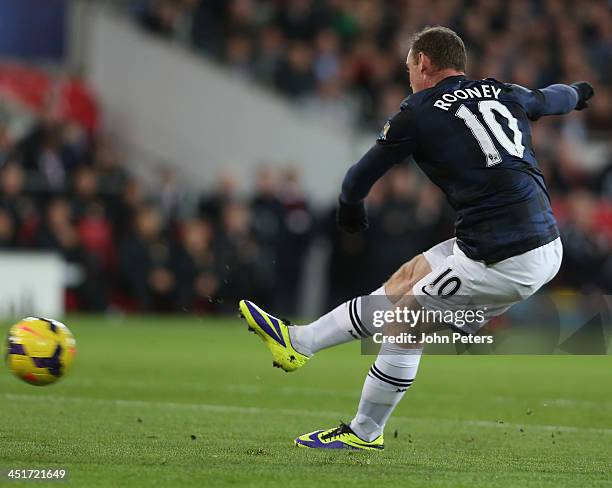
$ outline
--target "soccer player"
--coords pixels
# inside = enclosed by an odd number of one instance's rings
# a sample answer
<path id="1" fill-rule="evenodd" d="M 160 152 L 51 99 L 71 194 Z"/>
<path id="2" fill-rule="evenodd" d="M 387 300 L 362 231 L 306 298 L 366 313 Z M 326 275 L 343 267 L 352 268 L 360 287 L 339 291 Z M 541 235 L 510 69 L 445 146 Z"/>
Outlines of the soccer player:
<path id="1" fill-rule="evenodd" d="M 423 171 L 444 193 L 456 213 L 455 237 L 437 245 L 406 263 L 380 288 L 372 293 L 379 308 L 392 310 L 400 303 L 413 309 L 446 310 L 465 307 L 466 298 L 488 304 L 482 321 L 461 327 L 462 333 L 475 334 L 486 321 L 533 294 L 557 274 L 562 260 L 562 245 L 542 173 L 538 167 L 531 141 L 529 122 L 544 116 L 584 109 L 595 92 L 589 83 L 557 84 L 534 90 L 492 79 L 473 80 L 466 77 L 466 50 L 460 37 L 449 28 L 427 27 L 413 37 L 406 61 L 413 93 L 401 103 L 399 112 L 387 122 L 375 144 L 346 174 L 339 199 L 337 223 L 346 232 L 352 233 L 367 230 L 368 222 L 364 200 L 373 184 L 393 166 L 412 156 Z M 294 441 L 298 446 L 312 448 L 384 449 L 383 429 L 393 410 L 415 379 L 423 346 L 419 344 L 398 344 L 382 342 L 379 354 L 367 375 L 356 415 L 350 423 L 301 435 Z M 351 299 L 307 326 L 293 326 L 267 313 L 251 302 L 242 299 L 239 307 L 250 328 L 261 337 L 272 353 L 274 365 L 288 371 L 299 369 L 319 350 L 372 335 L 375 330 L 363 313 L 366 296 Z M 415 329 L 425 333 L 434 330 L 433 324 L 418 323 Z M 457 329 L 451 321 L 440 324 Z M 388 330 L 397 330 L 398 324 L 391 323 Z"/>

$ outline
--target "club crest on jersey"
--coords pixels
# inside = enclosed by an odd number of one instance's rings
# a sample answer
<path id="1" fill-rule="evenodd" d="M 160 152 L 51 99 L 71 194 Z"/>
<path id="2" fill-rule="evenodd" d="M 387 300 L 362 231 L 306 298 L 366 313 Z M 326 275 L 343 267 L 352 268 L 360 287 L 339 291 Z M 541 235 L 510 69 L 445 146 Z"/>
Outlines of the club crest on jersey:
<path id="1" fill-rule="evenodd" d="M 390 128 L 390 121 L 387 121 L 380 134 L 379 139 L 386 140 L 386 137 L 388 132 Z"/>

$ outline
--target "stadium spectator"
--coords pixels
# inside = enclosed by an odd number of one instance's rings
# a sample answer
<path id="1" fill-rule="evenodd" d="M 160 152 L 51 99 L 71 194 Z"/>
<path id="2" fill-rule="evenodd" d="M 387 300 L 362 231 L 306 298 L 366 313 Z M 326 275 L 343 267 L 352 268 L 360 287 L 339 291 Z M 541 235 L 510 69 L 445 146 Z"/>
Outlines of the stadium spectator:
<path id="1" fill-rule="evenodd" d="M 255 76 L 259 81 L 267 85 L 273 85 L 277 71 L 278 71 L 284 55 L 283 36 L 278 26 L 270 25 L 264 27 L 257 43 L 257 48 L 253 68 Z"/>
<path id="2" fill-rule="evenodd" d="M 149 31 L 158 35 L 169 36 L 173 35 L 181 13 L 181 8 L 179 3 L 171 0 L 154 0 L 147 5 L 140 14 L 140 21 L 143 27 Z"/>
<path id="3" fill-rule="evenodd" d="M 161 213 L 156 207 L 144 205 L 136 210 L 133 228 L 121 244 L 119 251 L 120 273 L 120 279 L 124 290 L 128 297 L 132 299 L 136 308 L 148 311 L 163 311 L 168 312 L 176 309 L 176 297 L 177 285 L 173 267 L 176 254 L 171 242 L 164 234 Z"/>
<path id="4" fill-rule="evenodd" d="M 17 219 L 19 215 L 20 200 L 23 196 L 24 182 L 24 173 L 19 163 L 15 160 L 10 160 L 4 164 L 0 173 L 0 205 L 12 214 L 13 218 Z"/>
<path id="5" fill-rule="evenodd" d="M 289 50 L 286 57 L 278 66 L 275 76 L 276 85 L 280 92 L 292 98 L 298 99 L 303 98 L 315 89 L 316 85 L 316 81 L 313 66 L 313 57 L 312 50 L 305 44 L 296 41 Z"/>
<path id="6" fill-rule="evenodd" d="M 16 243 L 16 228 L 15 221 L 13 217 L 9 211 L 4 208 L 0 208 L 0 248 L 12 248 Z"/>
<path id="7" fill-rule="evenodd" d="M 118 194 L 115 194 L 114 197 L 108 200 L 107 209 L 109 219 L 113 224 L 115 238 L 120 241 L 127 237 L 133 227 L 138 209 L 145 205 L 145 197 L 143 183 L 139 180 L 135 178 L 128 178 Z"/>
<path id="8" fill-rule="evenodd" d="M 177 266 L 178 290 L 178 310 L 192 312 L 207 312 L 216 310 L 219 287 L 219 263 L 213 247 L 213 232 L 209 223 L 200 219 L 184 222 L 182 230 L 182 251 L 179 255 Z"/>
<path id="9" fill-rule="evenodd" d="M 275 271 L 274 264 L 270 259 L 270 255 L 265 252 L 268 242 L 258 241 L 254 232 L 252 220 L 254 212 L 244 203 L 236 201 L 227 204 L 223 207 L 221 215 L 221 227 L 217 237 L 216 245 L 218 261 L 222 266 L 219 276 L 220 282 L 217 303 L 220 311 L 231 312 L 235 311 L 235 304 L 239 297 L 247 293 L 258 296 L 266 303 L 272 303 L 274 286 Z"/>
<path id="10" fill-rule="evenodd" d="M 98 187 L 98 178 L 97 173 L 93 168 L 86 166 L 81 166 L 75 170 L 72 180 L 72 197 L 71 201 L 72 209 L 72 214 L 77 221 L 83 218 L 89 207 L 96 202 Z"/>
<path id="11" fill-rule="evenodd" d="M 13 149 L 14 142 L 9 129 L 6 124 L 0 121 L 0 166 L 5 163 L 12 153 Z"/>
<path id="12" fill-rule="evenodd" d="M 221 226 L 221 215 L 224 207 L 229 204 L 237 200 L 238 181 L 235 175 L 229 170 L 225 170 L 218 174 L 214 186 L 200 198 L 198 205 L 198 215 L 212 223 L 213 227 L 219 230 Z"/>
<path id="13" fill-rule="evenodd" d="M 612 256 L 609 239 L 600 227 L 603 223 L 598 214 L 598 205 L 594 195 L 584 190 L 573 190 L 567 200 L 568 211 L 567 220 L 562 227 L 562 235 L 564 246 L 564 258 L 561 277 L 564 282 L 570 281 L 574 287 L 587 291 L 594 289 L 610 290 L 612 286 Z"/>
<path id="14" fill-rule="evenodd" d="M 35 239 L 35 235 L 38 222 L 38 217 L 34 200 L 31 195 L 25 193 L 25 175 L 22 167 L 15 158 L 9 158 L 0 171 L 0 208 L 7 212 L 5 223 L 5 232 L 8 232 L 8 226 L 12 227 L 12 236 L 5 235 L 5 245 L 9 244 L 23 246 L 31 245 Z"/>
<path id="15" fill-rule="evenodd" d="M 92 143 L 91 154 L 91 165 L 96 169 L 98 176 L 98 188 L 100 193 L 104 195 L 115 195 L 121 192 L 128 180 L 128 173 L 122 164 L 119 153 L 110 139 L 103 137 L 99 137 Z"/>
<path id="16" fill-rule="evenodd" d="M 90 256 L 82 244 L 78 230 L 75 225 L 70 203 L 65 198 L 57 197 L 52 200 L 47 207 L 46 217 L 39 229 L 37 242 L 39 247 L 59 253 L 67 264 L 66 286 L 69 293 L 67 303 L 69 309 L 101 311 L 106 308 L 107 281 L 103 277 L 103 272 L 98 261 Z"/>
<path id="17" fill-rule="evenodd" d="M 281 175 L 279 198 L 283 207 L 281 227 L 277 248 L 277 254 L 275 266 L 276 272 L 276 290 L 274 294 L 274 302 L 279 312 L 288 315 L 293 314 L 298 308 L 298 300 L 306 258 L 315 228 L 315 217 L 301 183 L 299 170 L 293 166 L 288 166 Z"/>
<path id="18" fill-rule="evenodd" d="M 176 170 L 169 166 L 164 166 L 160 172 L 160 183 L 158 191 L 156 193 L 156 199 L 160 208 L 163 220 L 166 226 L 173 227 L 178 221 L 181 216 L 184 198 L 184 192 L 180 187 L 177 178 Z"/>

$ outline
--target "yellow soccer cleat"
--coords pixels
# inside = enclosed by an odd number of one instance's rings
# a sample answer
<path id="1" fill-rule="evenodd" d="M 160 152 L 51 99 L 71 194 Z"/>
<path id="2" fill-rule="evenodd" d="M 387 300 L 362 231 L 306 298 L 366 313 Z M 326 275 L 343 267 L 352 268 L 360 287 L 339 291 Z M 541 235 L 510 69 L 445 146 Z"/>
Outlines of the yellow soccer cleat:
<path id="1" fill-rule="evenodd" d="M 242 300 L 238 303 L 241 316 L 246 320 L 250 331 L 255 332 L 264 342 L 272 354 L 273 358 L 273 366 L 278 367 L 287 372 L 294 371 L 302 366 L 308 361 L 309 357 L 302 354 L 295 350 L 291 343 L 287 322 L 279 319 L 267 313 L 253 303 L 247 300 Z"/>
<path id="2" fill-rule="evenodd" d="M 384 450 L 384 439 L 382 434 L 372 441 L 368 442 L 363 440 L 356 435 L 349 426 L 341 422 L 340 426 L 327 430 L 321 430 L 302 435 L 295 439 L 295 444 L 299 447 L 305 448 L 334 449 L 371 450 Z"/>

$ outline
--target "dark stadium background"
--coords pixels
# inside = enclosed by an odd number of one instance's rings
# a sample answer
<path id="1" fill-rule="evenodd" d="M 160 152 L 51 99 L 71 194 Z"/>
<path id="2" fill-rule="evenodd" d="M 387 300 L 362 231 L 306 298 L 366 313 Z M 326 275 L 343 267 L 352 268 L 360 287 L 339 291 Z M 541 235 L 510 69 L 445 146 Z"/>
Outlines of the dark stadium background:
<path id="1" fill-rule="evenodd" d="M 326 295 L 317 308 L 325 309 L 352 296 L 372 292 L 399 264 L 452 234 L 453 215 L 438 191 L 425 181 L 413 164 L 399 167 L 377 184 L 369 198 L 371 229 L 363 235 L 346 236 L 334 229 L 334 197 L 316 203 L 301 178 L 304 161 L 289 161 L 269 166 L 252 148 L 259 167 L 256 172 L 224 171 L 215 176 L 216 183 L 201 191 L 186 185 L 179 168 L 163 161 L 150 160 L 153 185 L 141 179 L 103 121 L 104 108 L 87 82 L 87 66 L 75 65 L 68 57 L 69 2 L 62 0 L 0 2 L 0 248 L 55 250 L 76 271 L 66 290 L 66 310 L 187 313 L 234 313 L 237 300 L 244 296 L 283 315 L 300 313 L 314 245 L 328 249 L 315 280 L 325 284 Z M 564 260 L 561 272 L 549 288 L 612 293 L 612 69 L 612 15 L 609 1 L 518 1 L 200 0 L 136 0 L 99 2 L 131 19 L 134 28 L 217 62 L 230 75 L 264 87 L 275 97 L 287 98 L 298 109 L 335 127 L 371 133 L 371 141 L 408 92 L 407 75 L 403 66 L 405 39 L 427 24 L 448 24 L 465 39 L 470 53 L 469 69 L 471 77 L 491 77 L 537 88 L 554 82 L 591 81 L 597 93 L 588 110 L 562 118 L 553 116 L 534 125 L 533 136 L 539 163 L 545 174 L 564 241 Z M 247 180 L 249 192 L 237 191 Z M 352 160 L 337 162 L 348 168 Z M 213 162 L 202 159 L 203 168 Z"/>

